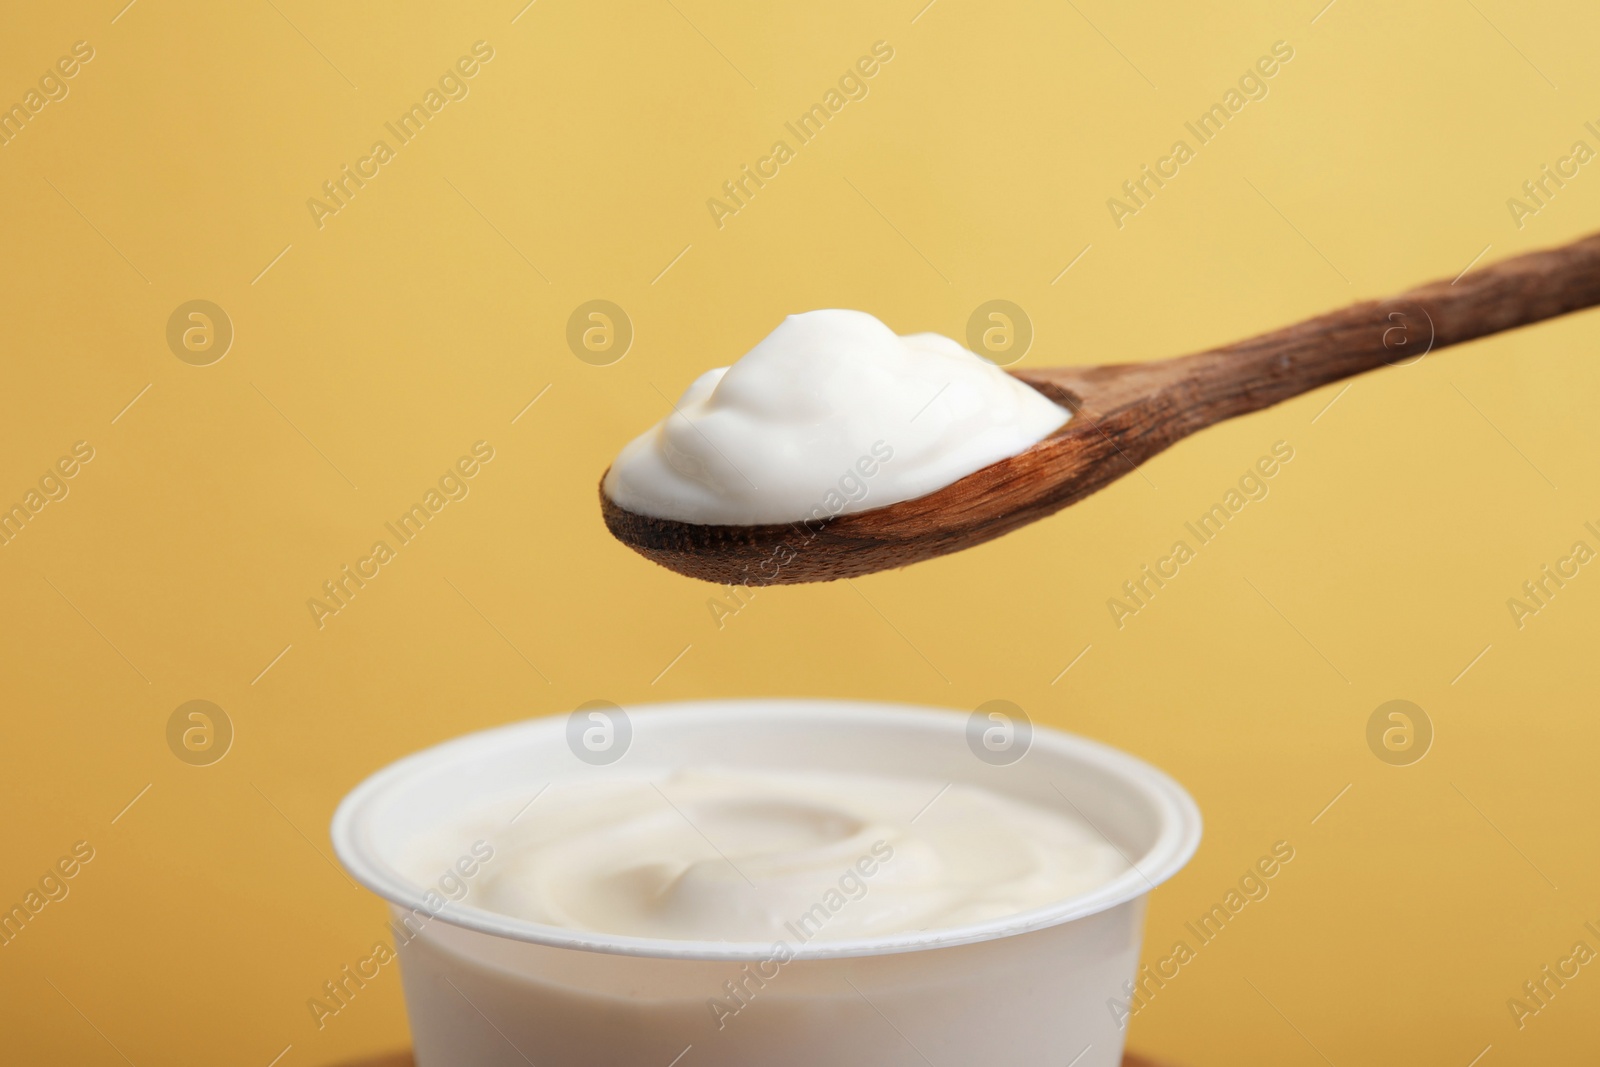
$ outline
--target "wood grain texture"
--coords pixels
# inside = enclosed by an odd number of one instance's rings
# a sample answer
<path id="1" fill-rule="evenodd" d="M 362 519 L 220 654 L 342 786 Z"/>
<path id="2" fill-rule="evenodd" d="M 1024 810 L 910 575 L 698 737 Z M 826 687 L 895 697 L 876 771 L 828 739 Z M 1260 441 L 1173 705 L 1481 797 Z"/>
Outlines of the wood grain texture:
<path id="1" fill-rule="evenodd" d="M 1600 304 L 1600 239 L 1599 233 L 1565 246 L 1505 260 L 1450 281 L 1433 282 L 1389 299 L 1367 301 L 1241 342 L 1163 361 L 1018 371 L 1015 376 L 1075 412 L 1059 431 L 1017 456 L 997 462 L 927 496 L 853 514 L 796 523 L 741 526 L 693 524 L 644 516 L 618 507 L 600 490 L 603 519 L 614 536 L 651 560 L 687 576 L 725 584 L 753 586 L 837 580 L 907 565 L 977 545 L 1052 514 L 1115 481 L 1184 437 L 1224 420 L 1259 410 L 1335 381 L 1383 366 L 1408 364 L 1438 349 Z"/>

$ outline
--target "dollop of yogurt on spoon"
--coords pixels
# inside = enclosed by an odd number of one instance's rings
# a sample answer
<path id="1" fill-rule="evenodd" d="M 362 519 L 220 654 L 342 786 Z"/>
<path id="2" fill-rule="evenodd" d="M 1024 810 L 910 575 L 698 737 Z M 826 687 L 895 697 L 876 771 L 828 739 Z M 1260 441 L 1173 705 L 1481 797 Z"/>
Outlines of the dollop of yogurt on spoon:
<path id="1" fill-rule="evenodd" d="M 603 490 L 613 503 L 636 514 L 696 524 L 756 525 L 819 519 L 871 509 L 929 494 L 995 462 L 1020 453 L 1056 431 L 1072 416 L 1066 409 L 953 340 L 933 332 L 899 336 L 872 314 L 831 308 L 791 316 L 733 365 L 706 371 L 689 386 L 668 417 L 625 446 L 605 476 Z"/>

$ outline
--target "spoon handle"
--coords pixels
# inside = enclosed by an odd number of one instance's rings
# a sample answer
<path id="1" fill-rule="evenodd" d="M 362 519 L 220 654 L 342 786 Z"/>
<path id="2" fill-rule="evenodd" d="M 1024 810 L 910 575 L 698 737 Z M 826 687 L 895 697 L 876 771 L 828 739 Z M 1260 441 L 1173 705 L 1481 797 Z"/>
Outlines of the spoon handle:
<path id="1" fill-rule="evenodd" d="M 1383 365 L 1406 365 L 1437 349 L 1600 304 L 1600 233 L 1560 247 L 1529 253 L 1466 272 L 1454 280 L 1429 283 L 1392 298 L 1360 303 L 1280 330 L 1171 361 L 1167 389 L 1170 413 L 1184 422 L 1180 436 L 1217 422 L 1264 408 L 1323 385 Z"/>

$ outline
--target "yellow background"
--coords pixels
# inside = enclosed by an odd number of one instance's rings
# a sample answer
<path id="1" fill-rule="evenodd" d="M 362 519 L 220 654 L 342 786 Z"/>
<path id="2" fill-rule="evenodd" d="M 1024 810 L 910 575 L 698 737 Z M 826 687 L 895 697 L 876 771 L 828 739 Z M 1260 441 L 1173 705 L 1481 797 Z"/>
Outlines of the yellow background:
<path id="1" fill-rule="evenodd" d="M 78 839 L 97 856 L 0 956 L 0 1058 L 17 1063 L 255 1064 L 326 1065 L 406 1044 L 403 1002 L 392 970 L 318 1032 L 305 1001 L 381 934 L 383 907 L 332 867 L 325 825 L 343 792 L 390 759 L 464 731 L 607 699 L 622 703 L 742 694 L 874 697 L 970 708 L 995 697 L 1156 762 L 1193 790 L 1209 825 L 1194 863 L 1153 897 L 1145 955 L 1152 960 L 1280 838 L 1297 852 L 1271 887 L 1132 1021 L 1130 1045 L 1187 1064 L 1460 1064 L 1572 1063 L 1593 1054 L 1600 978 L 1587 968 L 1519 1031 L 1505 1002 L 1600 920 L 1594 693 L 1600 574 L 1592 563 L 1519 631 L 1505 602 L 1600 519 L 1595 402 L 1600 316 L 1581 314 L 1370 375 L 1200 434 L 1083 504 L 980 550 L 847 584 L 762 590 L 719 630 L 706 603 L 720 591 L 655 568 L 605 535 L 594 486 L 608 459 L 700 371 L 736 357 L 793 310 L 863 307 L 900 329 L 963 335 L 970 311 L 992 297 L 1022 304 L 1038 332 L 1024 366 L 1154 359 L 1240 338 L 1354 301 L 1585 233 L 1600 207 L 1600 164 L 1591 164 L 1520 230 L 1505 202 L 1600 119 L 1594 4 L 1464 2 L 1171 4 L 722 4 L 694 1 L 405 4 L 102 2 L 22 5 L 0 37 L 0 101 L 15 101 L 80 38 L 97 54 L 0 156 L 4 362 L 0 503 L 16 501 L 78 439 L 97 455 L 0 555 L 0 690 L 4 695 L 0 902 L 9 907 Z M 497 452 L 457 502 L 320 631 L 305 603 L 480 438 Z M 1270 489 L 1120 631 L 1104 603 L 1280 439 L 1296 450 Z M 880 39 L 896 50 L 869 88 L 721 230 L 704 203 Z M 1119 231 L 1104 203 L 1280 39 L 1296 54 L 1231 124 Z M 495 58 L 321 230 L 305 204 L 480 39 Z M 631 351 L 612 367 L 580 363 L 564 342 L 568 314 L 595 297 L 624 306 L 637 332 Z M 1371 711 L 1394 697 L 1419 703 L 1437 730 L 1432 752 L 1412 767 L 1385 766 L 1364 740 Z M 167 717 L 197 697 L 224 707 L 237 735 L 221 763 L 189 767 L 167 749 Z M 196 297 L 224 307 L 237 335 L 220 363 L 191 367 L 167 349 L 167 316 Z"/>

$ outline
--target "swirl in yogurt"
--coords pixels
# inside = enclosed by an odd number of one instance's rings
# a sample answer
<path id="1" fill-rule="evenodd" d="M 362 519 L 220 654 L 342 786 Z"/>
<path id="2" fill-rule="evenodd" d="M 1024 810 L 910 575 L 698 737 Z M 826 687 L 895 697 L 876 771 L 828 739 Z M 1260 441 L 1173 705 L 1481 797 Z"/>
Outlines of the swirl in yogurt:
<path id="1" fill-rule="evenodd" d="M 961 926 L 1029 911 L 1096 888 L 1129 870 L 1119 851 L 1073 814 L 960 783 L 821 773 L 745 773 L 716 769 L 689 769 L 656 778 L 553 785 L 510 827 L 498 809 L 452 827 L 456 837 L 492 840 L 496 855 L 475 881 L 468 903 L 501 914 L 567 929 L 633 937 L 710 941 L 763 941 L 777 938 L 846 939 Z M 418 853 L 418 870 L 432 870 L 437 862 L 425 847 Z"/>

